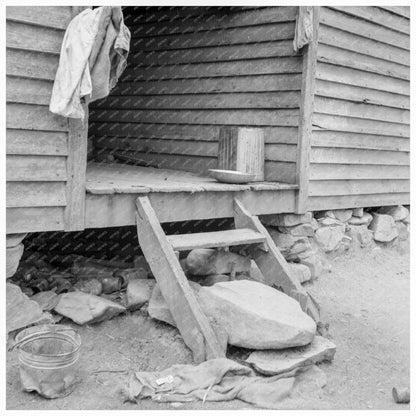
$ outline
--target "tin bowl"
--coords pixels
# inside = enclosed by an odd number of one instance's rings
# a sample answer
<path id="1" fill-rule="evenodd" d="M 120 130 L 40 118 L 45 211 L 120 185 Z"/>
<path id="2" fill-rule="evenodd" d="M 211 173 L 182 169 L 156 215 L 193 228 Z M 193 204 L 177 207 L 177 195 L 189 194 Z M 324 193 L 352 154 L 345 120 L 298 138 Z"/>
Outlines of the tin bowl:
<path id="1" fill-rule="evenodd" d="M 236 171 L 231 170 L 209 169 L 209 171 L 214 178 L 218 181 L 223 183 L 242 184 L 248 183 L 253 181 L 256 175 L 255 173 L 247 173 Z"/>

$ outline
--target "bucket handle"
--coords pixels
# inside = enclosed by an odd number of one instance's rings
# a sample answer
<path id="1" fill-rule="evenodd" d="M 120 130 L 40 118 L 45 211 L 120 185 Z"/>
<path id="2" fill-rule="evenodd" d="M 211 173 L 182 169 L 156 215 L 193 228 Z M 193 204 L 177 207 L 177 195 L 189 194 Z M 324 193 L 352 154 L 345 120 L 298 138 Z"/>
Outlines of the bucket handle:
<path id="1" fill-rule="evenodd" d="M 76 331 L 70 328 L 63 328 L 61 329 L 57 329 L 53 331 L 47 330 L 38 332 L 31 334 L 28 335 L 17 342 L 16 342 L 7 350 L 10 352 L 14 350 L 17 347 L 25 343 L 33 338 L 37 338 L 38 336 L 56 333 L 67 332 L 72 331 L 76 335 Z"/>

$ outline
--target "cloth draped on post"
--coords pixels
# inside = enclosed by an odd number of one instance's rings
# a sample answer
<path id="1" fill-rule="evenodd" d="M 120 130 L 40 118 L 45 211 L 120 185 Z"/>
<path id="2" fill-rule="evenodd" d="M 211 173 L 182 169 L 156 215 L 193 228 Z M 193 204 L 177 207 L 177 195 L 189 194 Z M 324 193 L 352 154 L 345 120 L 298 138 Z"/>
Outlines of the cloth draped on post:
<path id="1" fill-rule="evenodd" d="M 296 53 L 304 46 L 308 44 L 312 41 L 313 35 L 313 6 L 299 6 L 298 15 L 296 19 L 295 36 L 293 42 L 293 46 Z"/>
<path id="2" fill-rule="evenodd" d="M 74 18 L 69 24 L 66 30 L 61 48 L 59 64 L 55 79 L 49 108 L 51 112 L 67 117 L 76 118 L 84 118 L 83 101 L 90 102 L 107 96 L 114 87 L 127 65 L 127 58 L 130 46 L 130 31 L 124 23 L 121 7 L 113 7 L 106 6 L 93 9 L 86 9 Z"/>

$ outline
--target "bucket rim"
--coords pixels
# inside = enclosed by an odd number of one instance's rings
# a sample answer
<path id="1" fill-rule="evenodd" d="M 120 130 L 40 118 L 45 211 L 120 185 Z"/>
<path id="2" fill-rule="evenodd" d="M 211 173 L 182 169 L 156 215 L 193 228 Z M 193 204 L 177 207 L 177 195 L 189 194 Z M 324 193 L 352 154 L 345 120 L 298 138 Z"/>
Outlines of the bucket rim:
<path id="1" fill-rule="evenodd" d="M 24 341 L 17 347 L 20 353 L 28 354 L 36 356 L 45 357 L 65 357 L 78 352 L 81 346 L 81 339 L 78 334 L 76 334 L 79 338 L 79 342 L 68 334 L 62 334 L 61 338 L 58 336 L 55 337 L 51 336 L 45 336 L 42 334 L 37 337 L 35 336 L 28 339 Z M 70 343 L 75 347 L 72 351 L 58 354 L 44 354 L 29 352 L 22 349 L 22 347 L 32 342 L 42 339 L 51 339 L 49 338 L 61 339 Z M 49 335 L 58 335 L 52 333 Z"/>

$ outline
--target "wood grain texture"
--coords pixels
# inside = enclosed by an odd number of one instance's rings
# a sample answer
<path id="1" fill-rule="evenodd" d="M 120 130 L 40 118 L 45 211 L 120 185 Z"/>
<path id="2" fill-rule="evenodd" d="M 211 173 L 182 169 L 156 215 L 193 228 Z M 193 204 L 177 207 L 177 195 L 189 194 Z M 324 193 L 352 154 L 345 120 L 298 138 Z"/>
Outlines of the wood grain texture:
<path id="1" fill-rule="evenodd" d="M 72 17 L 70 7 L 56 6 L 6 6 L 6 19 L 12 21 L 51 28 L 65 30 Z"/>
<path id="2" fill-rule="evenodd" d="M 6 181 L 65 181 L 67 178 L 66 163 L 66 157 L 62 156 L 44 156 L 22 155 L 9 155 L 6 159 Z"/>
<path id="3" fill-rule="evenodd" d="M 6 208 L 15 207 L 53 207 L 64 206 L 66 205 L 65 182 L 8 182 L 6 185 Z"/>
<path id="4" fill-rule="evenodd" d="M 20 155 L 63 156 L 68 155 L 68 136 L 66 132 L 52 132 L 31 130 L 15 129 L 6 129 L 6 154 L 11 155 Z"/>
<path id="5" fill-rule="evenodd" d="M 39 232 L 63 230 L 64 226 L 64 207 L 22 207 L 20 208 L 6 208 L 6 234 L 16 233 Z"/>
<path id="6" fill-rule="evenodd" d="M 51 95 L 52 91 L 53 83 L 49 81 L 41 80 L 28 79 L 6 76 L 6 102 L 23 103 L 32 104 L 49 105 Z"/>

